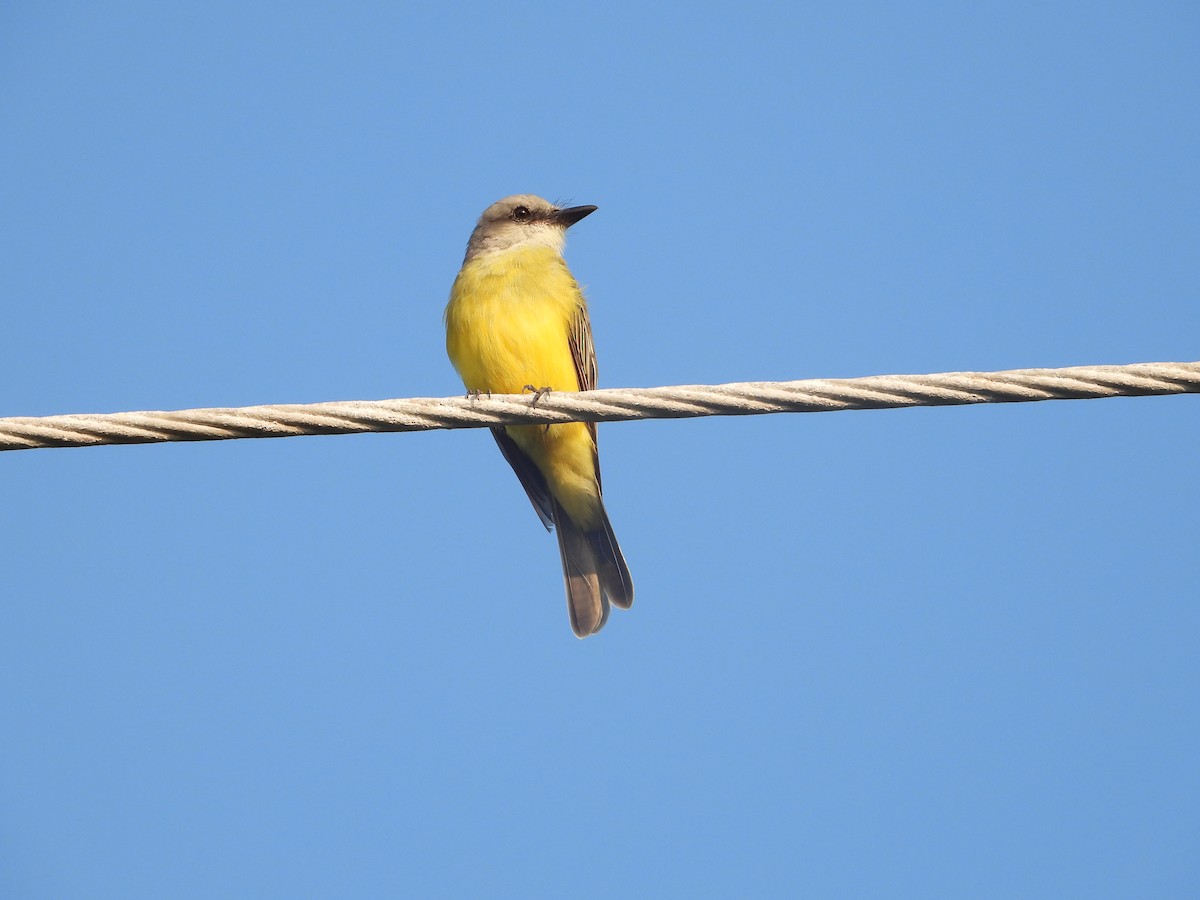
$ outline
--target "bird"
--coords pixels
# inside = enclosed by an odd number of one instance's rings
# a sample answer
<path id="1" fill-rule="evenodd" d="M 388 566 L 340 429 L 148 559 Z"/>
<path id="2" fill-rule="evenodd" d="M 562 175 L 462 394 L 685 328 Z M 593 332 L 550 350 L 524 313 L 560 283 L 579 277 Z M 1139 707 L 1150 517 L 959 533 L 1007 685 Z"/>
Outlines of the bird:
<path id="1" fill-rule="evenodd" d="M 567 229 L 598 209 L 595 205 L 559 206 L 529 193 L 499 199 L 484 210 L 470 236 L 463 264 L 453 284 L 444 314 L 447 353 L 471 397 L 486 393 L 518 394 L 532 391 L 534 405 L 548 391 L 592 390 L 597 385 L 597 366 L 587 302 L 563 257 Z M 579 639 L 597 633 L 606 623 L 612 605 L 627 610 L 633 603 L 633 583 L 603 502 L 595 423 L 574 423 L 493 427 L 491 432 L 545 527 L 557 533 L 571 627 Z"/>

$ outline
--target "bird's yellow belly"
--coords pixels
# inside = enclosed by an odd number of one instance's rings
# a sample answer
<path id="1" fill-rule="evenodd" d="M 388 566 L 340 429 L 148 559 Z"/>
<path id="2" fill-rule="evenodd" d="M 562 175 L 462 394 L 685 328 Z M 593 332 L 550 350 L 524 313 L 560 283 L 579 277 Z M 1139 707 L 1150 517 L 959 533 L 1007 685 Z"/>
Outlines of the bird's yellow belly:
<path id="1" fill-rule="evenodd" d="M 580 386 L 570 346 L 570 324 L 583 302 L 577 285 L 559 258 L 533 249 L 468 264 L 456 280 L 446 312 L 448 354 L 468 390 L 495 393 L 521 393 L 529 386 L 560 391 L 577 391 Z M 508 427 L 507 432 L 543 473 L 551 490 L 573 520 L 585 528 L 593 522 L 599 508 L 594 445 L 589 429 L 579 422 L 561 425 Z"/>
<path id="2" fill-rule="evenodd" d="M 489 304 L 475 304 L 462 319 L 461 326 L 448 336 L 448 352 L 468 389 L 496 393 L 522 393 L 527 386 L 574 392 L 579 386 L 569 346 L 567 325 L 557 310 L 528 306 L 500 310 Z"/>

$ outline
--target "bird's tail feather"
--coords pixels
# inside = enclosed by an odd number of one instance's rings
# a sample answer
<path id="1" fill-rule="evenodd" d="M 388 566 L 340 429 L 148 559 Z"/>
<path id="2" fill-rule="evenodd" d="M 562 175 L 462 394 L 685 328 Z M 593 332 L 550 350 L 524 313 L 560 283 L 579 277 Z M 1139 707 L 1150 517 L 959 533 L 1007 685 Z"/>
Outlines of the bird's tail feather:
<path id="1" fill-rule="evenodd" d="M 611 605 L 627 609 L 633 603 L 633 586 L 630 574 L 602 504 L 599 519 L 594 528 L 583 531 L 570 519 L 556 501 L 553 510 L 563 568 L 571 625 L 576 635 L 581 638 L 598 632 L 607 620 Z"/>

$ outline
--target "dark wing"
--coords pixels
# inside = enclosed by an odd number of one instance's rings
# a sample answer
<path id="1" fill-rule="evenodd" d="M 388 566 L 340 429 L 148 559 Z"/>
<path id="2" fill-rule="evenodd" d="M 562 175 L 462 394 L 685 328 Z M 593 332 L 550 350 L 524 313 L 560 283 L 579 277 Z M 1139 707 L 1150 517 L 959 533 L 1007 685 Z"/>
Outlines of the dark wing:
<path id="1" fill-rule="evenodd" d="M 586 303 L 581 303 L 572 320 L 570 328 L 569 342 L 580 391 L 595 390 L 598 380 L 598 370 L 596 356 L 592 338 L 592 330 Z M 595 422 L 588 422 L 587 426 L 592 438 L 597 485 L 600 487 L 600 472 L 598 458 L 596 426 Z"/>
<path id="2" fill-rule="evenodd" d="M 516 474 L 543 524 L 548 531 L 553 527 L 553 501 L 544 476 L 529 457 L 507 433 L 504 427 L 494 427 L 490 429 L 502 453 Z"/>
<path id="3" fill-rule="evenodd" d="M 597 362 L 592 337 L 592 330 L 586 305 L 581 305 L 572 320 L 570 328 L 569 341 L 580 390 L 595 390 L 597 383 Z"/>

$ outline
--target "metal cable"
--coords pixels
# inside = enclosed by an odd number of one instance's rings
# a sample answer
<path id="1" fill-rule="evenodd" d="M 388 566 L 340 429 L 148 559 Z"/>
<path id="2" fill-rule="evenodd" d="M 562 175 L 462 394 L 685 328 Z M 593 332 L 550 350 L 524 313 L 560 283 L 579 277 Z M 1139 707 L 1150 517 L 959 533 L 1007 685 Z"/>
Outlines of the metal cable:
<path id="1" fill-rule="evenodd" d="M 1200 362 L 1168 362 L 1047 369 L 875 376 L 846 379 L 811 379 L 787 382 L 747 382 L 713 386 L 699 385 L 546 394 L 535 400 L 531 394 L 334 402 L 225 408 L 0 418 L 0 450 L 373 432 L 391 432 L 506 425 L 625 420 L 973 404 L 1200 393 Z"/>

